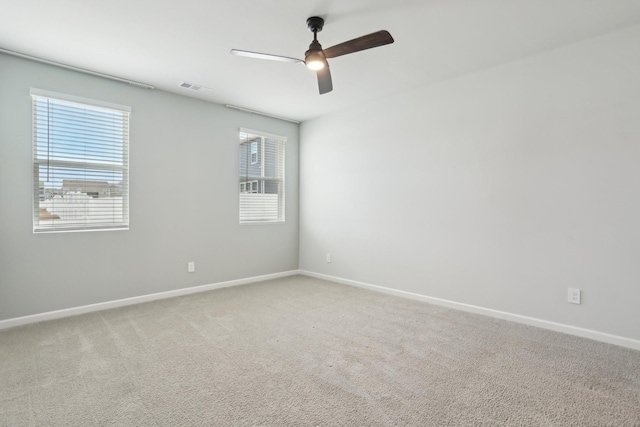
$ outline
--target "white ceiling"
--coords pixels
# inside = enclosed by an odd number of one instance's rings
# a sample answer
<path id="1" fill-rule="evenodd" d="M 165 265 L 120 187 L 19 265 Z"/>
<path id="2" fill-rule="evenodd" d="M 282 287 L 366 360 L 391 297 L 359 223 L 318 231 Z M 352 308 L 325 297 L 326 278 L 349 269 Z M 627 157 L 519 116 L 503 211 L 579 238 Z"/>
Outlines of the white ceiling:
<path id="1" fill-rule="evenodd" d="M 223 0 L 0 0 L 0 47 L 42 58 L 150 84 L 164 90 L 265 112 L 302 121 L 372 100 L 512 61 L 640 23 L 640 0 Z M 329 60 L 335 91 L 319 96 L 315 74 L 302 65 L 252 59 L 229 55 L 232 48 L 303 58 L 312 37 L 306 26 L 306 18 L 316 15 L 325 18 L 325 28 L 317 37 L 325 48 L 350 39 L 382 29 L 388 30 L 396 40 L 394 44 Z M 191 92 L 178 86 L 183 80 L 214 89 L 209 93 Z"/>

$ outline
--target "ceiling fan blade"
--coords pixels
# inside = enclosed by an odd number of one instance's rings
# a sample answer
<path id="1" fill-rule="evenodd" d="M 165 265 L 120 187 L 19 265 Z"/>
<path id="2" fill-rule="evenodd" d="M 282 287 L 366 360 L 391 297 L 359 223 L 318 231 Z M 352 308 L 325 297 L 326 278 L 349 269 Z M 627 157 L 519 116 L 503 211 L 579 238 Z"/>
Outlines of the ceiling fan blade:
<path id="1" fill-rule="evenodd" d="M 328 64 L 325 63 L 325 67 L 317 71 L 318 84 L 319 88 L 319 92 L 321 95 L 332 91 L 333 90 L 331 74 L 329 68 Z"/>
<path id="2" fill-rule="evenodd" d="M 394 39 L 387 30 L 381 30 L 343 43 L 324 49 L 325 58 L 333 58 L 344 55 L 393 43 Z"/>
<path id="3" fill-rule="evenodd" d="M 299 59 L 282 56 L 253 52 L 241 50 L 233 49 L 229 52 L 234 55 L 247 57 L 251 58 L 262 59 L 277 61 L 293 63 L 297 63 L 304 62 L 303 60 Z"/>

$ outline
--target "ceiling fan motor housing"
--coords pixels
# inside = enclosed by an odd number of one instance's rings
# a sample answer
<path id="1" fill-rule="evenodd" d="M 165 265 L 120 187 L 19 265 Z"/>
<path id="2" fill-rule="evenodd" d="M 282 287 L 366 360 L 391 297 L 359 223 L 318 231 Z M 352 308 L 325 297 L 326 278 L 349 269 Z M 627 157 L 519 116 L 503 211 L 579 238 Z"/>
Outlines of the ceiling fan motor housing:
<path id="1" fill-rule="evenodd" d="M 308 50 L 306 51 L 305 56 L 306 57 L 312 52 L 317 52 L 322 53 L 322 47 L 320 43 L 316 40 L 314 40 L 310 45 Z M 323 57 L 324 59 L 324 55 L 322 55 Z"/>
<path id="2" fill-rule="evenodd" d="M 318 41 L 315 40 L 310 44 L 309 49 L 305 53 L 305 63 L 309 68 L 317 70 L 328 66 L 322 47 Z"/>

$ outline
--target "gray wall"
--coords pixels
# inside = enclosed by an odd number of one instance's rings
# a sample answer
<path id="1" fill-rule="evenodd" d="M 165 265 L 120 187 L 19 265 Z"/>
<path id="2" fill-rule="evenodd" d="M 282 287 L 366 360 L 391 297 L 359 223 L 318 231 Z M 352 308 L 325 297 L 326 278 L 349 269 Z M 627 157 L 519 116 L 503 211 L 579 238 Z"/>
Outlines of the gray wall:
<path id="1" fill-rule="evenodd" d="M 0 54 L 0 320 L 78 306 L 188 287 L 298 269 L 298 125 L 228 109 L 222 106 L 160 91 L 152 91 Z M 38 234 L 32 234 L 31 108 L 29 91 L 31 87 L 132 106 L 130 149 L 130 231 Z M 238 226 L 238 131 L 240 126 L 286 136 L 286 224 Z M 196 273 L 186 273 L 188 261 L 196 261 Z"/>
<path id="2" fill-rule="evenodd" d="M 301 124 L 300 183 L 300 267 L 304 270 L 604 332 L 640 340 L 640 122 L 640 25 L 605 36 L 353 109 Z M 583 305 L 567 304 L 567 287 L 583 289 Z M 332 264 L 325 263 L 325 253 L 332 253 Z"/>

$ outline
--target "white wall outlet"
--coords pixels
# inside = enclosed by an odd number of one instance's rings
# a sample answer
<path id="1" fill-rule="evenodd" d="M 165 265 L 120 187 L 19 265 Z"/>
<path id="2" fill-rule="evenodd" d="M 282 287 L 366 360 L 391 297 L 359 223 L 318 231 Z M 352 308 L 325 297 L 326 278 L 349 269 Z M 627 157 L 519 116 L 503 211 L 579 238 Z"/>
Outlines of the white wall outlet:
<path id="1" fill-rule="evenodd" d="M 570 303 L 577 304 L 581 304 L 581 291 L 580 289 L 572 288 L 568 288 L 568 302 Z"/>
<path id="2" fill-rule="evenodd" d="M 331 263 L 331 255 L 332 254 L 328 253 L 326 255 L 326 261 L 327 263 Z"/>
<path id="3" fill-rule="evenodd" d="M 188 272 L 191 273 L 195 272 L 195 262 L 191 261 L 192 262 L 188 262 Z"/>

